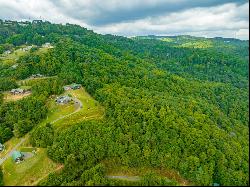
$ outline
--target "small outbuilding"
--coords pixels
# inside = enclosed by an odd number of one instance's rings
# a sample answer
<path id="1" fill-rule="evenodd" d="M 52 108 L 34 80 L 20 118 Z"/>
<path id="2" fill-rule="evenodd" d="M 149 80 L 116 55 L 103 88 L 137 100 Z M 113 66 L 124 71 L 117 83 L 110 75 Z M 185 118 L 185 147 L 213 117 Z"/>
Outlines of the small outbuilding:
<path id="1" fill-rule="evenodd" d="M 24 155 L 19 151 L 14 151 L 12 155 L 13 160 L 17 163 L 22 162 L 20 161 L 24 161 L 23 160 Z"/>

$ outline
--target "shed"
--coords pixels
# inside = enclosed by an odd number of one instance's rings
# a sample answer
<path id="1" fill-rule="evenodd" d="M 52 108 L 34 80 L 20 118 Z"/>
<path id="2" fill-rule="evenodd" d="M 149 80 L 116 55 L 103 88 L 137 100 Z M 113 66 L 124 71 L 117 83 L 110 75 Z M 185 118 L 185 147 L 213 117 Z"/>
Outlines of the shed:
<path id="1" fill-rule="evenodd" d="M 21 162 L 22 161 L 24 156 L 21 152 L 17 151 L 14 151 L 12 155 L 13 160 L 18 163 L 19 162 Z"/>

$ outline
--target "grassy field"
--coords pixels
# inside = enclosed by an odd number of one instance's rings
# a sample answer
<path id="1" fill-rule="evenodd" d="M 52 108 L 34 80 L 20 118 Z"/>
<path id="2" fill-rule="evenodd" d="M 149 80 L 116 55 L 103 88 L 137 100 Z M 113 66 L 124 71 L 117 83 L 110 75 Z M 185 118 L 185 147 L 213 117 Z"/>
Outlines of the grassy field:
<path id="1" fill-rule="evenodd" d="M 15 137 L 14 137 L 8 141 L 5 143 L 4 142 L 5 148 L 6 149 L 2 152 L 0 152 L 0 158 L 4 157 L 14 146 L 15 148 L 15 145 L 21 140 Z"/>
<path id="2" fill-rule="evenodd" d="M 4 102 L 15 101 L 19 100 L 28 96 L 32 94 L 31 93 L 27 93 L 18 95 L 12 95 L 11 93 L 5 92 L 4 95 Z"/>
<path id="3" fill-rule="evenodd" d="M 5 64 L 10 65 L 14 65 L 18 59 L 19 58 L 22 56 L 25 56 L 23 55 L 28 54 L 28 51 L 16 50 L 12 53 L 7 55 L 1 55 L 0 58 L 4 61 L 1 61 Z"/>
<path id="4" fill-rule="evenodd" d="M 37 149 L 37 153 L 32 157 L 27 159 L 19 164 L 15 164 L 11 157 L 5 162 L 3 166 L 4 176 L 4 184 L 7 186 L 20 185 L 18 186 L 27 185 L 36 185 L 39 180 L 44 176 L 60 167 L 60 165 L 53 162 L 47 157 L 45 149 Z"/>
<path id="5" fill-rule="evenodd" d="M 12 65 L 16 64 L 16 62 L 20 57 L 25 55 L 29 53 L 29 51 L 25 51 L 17 49 L 18 50 L 13 51 L 11 54 L 3 55 L 5 54 L 0 55 L 1 60 L 2 58 L 2 63 L 8 65 Z M 49 48 L 42 47 L 40 48 L 36 51 L 35 50 L 34 54 L 42 54 L 48 52 Z M 23 46 L 20 46 L 20 48 L 24 48 L 28 46 L 25 45 L 21 45 Z"/>
<path id="6" fill-rule="evenodd" d="M 61 130 L 61 128 L 66 128 L 70 125 L 75 124 L 83 120 L 95 119 L 102 118 L 104 114 L 104 108 L 96 101 L 82 88 L 78 90 L 71 90 L 64 93 L 61 95 L 70 95 L 79 99 L 82 103 L 83 107 L 79 109 L 79 105 L 74 104 L 74 102 L 69 103 L 64 105 L 60 105 L 55 102 L 56 95 L 48 99 L 47 105 L 49 109 L 48 117 L 38 125 L 42 125 L 53 121 L 59 118 L 66 117 L 54 123 L 56 130 Z M 36 185 L 40 181 L 45 179 L 48 175 L 50 173 L 54 171 L 59 171 L 63 166 L 55 163 L 48 158 L 46 154 L 46 149 L 42 149 L 38 148 L 36 155 L 30 158 L 19 164 L 15 164 L 10 157 L 3 165 L 4 175 L 4 184 L 8 186 L 11 185 Z M 1 157 L 11 150 L 21 139 L 13 138 L 5 144 L 6 149 L 2 154 L 1 152 Z M 31 152 L 36 148 L 32 148 L 29 142 L 28 138 L 21 146 L 18 150 L 25 152 Z M 25 135 L 29 137 L 29 134 Z M 67 116 L 72 113 L 74 114 Z M 78 111 L 77 113 L 73 112 Z"/>
<path id="7" fill-rule="evenodd" d="M 82 102 L 83 106 L 80 110 L 80 111 L 68 117 L 58 121 L 53 125 L 57 128 L 65 128 L 69 126 L 70 125 L 78 123 L 84 120 L 97 119 L 102 118 L 104 114 L 104 108 L 87 93 L 84 88 L 83 88 L 76 90 L 72 90 L 66 91 L 66 94 L 69 94 L 77 98 Z"/>
<path id="8" fill-rule="evenodd" d="M 142 176 L 146 174 L 148 172 L 153 172 L 160 176 L 165 177 L 171 180 L 177 181 L 179 185 L 183 186 L 187 186 L 192 185 L 190 182 L 181 177 L 179 173 L 176 171 L 168 169 L 158 168 L 140 167 L 142 168 L 134 168 L 120 165 L 116 160 L 106 160 L 101 162 L 105 165 L 105 167 L 106 175 L 111 176 L 126 176 L 130 177 L 137 176 Z"/>

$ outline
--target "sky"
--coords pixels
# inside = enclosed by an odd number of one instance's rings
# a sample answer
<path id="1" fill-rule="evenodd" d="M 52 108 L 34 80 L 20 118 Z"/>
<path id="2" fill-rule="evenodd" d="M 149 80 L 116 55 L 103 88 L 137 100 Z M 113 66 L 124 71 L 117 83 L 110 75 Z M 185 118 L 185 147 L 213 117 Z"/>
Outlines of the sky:
<path id="1" fill-rule="evenodd" d="M 151 35 L 187 35 L 207 37 L 223 37 L 236 38 L 244 40 L 249 40 L 249 0 L 0 0 L 0 19 L 5 20 L 27 20 L 40 19 L 49 21 L 53 23 L 68 23 L 77 24 L 102 34 L 110 34 L 126 36 Z"/>

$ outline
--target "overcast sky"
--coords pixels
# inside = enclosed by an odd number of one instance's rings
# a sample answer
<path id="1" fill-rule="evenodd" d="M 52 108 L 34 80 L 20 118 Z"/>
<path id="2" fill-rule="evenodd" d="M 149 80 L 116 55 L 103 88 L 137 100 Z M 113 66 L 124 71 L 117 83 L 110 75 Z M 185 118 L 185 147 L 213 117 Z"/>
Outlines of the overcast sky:
<path id="1" fill-rule="evenodd" d="M 47 20 L 53 23 L 75 23 L 93 30 L 98 33 L 107 34 L 111 34 L 129 36 L 154 34 L 152 35 L 180 35 L 187 34 L 195 36 L 216 37 L 216 36 L 237 38 L 242 39 L 249 39 L 249 0 L 0 0 L 0 19 L 22 20 L 37 19 Z"/>

